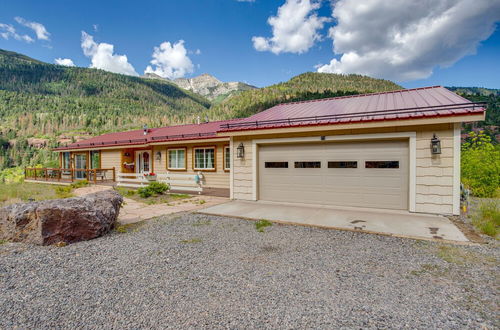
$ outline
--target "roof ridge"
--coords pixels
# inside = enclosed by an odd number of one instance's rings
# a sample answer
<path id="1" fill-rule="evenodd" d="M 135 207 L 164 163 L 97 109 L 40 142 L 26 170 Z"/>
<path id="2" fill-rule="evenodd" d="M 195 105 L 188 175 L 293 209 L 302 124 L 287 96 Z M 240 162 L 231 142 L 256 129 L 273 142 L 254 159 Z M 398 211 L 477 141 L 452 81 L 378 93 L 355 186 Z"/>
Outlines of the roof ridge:
<path id="1" fill-rule="evenodd" d="M 391 91 L 378 92 L 370 93 L 356 94 L 348 95 L 333 97 L 317 99 L 309 100 L 297 101 L 287 102 L 283 102 L 276 105 L 274 107 L 283 105 L 294 104 L 299 104 L 306 103 L 323 101 L 327 100 L 331 100 L 349 98 L 361 97 L 366 96 L 377 95 L 397 93 L 404 92 L 408 92 L 418 90 L 431 89 L 436 88 L 440 88 L 438 87 L 444 88 L 443 86 L 439 85 L 436 85 L 432 86 L 421 87 L 406 89 L 402 89 Z"/>

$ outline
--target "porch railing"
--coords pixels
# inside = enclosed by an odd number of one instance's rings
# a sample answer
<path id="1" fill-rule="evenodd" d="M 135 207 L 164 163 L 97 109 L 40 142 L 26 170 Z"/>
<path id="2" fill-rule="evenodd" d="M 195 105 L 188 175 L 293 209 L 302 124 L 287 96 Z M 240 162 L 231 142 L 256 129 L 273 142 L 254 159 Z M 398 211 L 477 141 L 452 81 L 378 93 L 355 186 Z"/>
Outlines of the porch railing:
<path id="1" fill-rule="evenodd" d="M 68 181 L 73 182 L 76 180 L 80 180 L 85 179 L 96 184 L 99 182 L 110 181 L 116 181 L 116 175 L 115 168 L 80 169 L 67 168 L 25 168 L 25 179 L 28 179 L 40 181 L 57 181 L 61 182 Z"/>

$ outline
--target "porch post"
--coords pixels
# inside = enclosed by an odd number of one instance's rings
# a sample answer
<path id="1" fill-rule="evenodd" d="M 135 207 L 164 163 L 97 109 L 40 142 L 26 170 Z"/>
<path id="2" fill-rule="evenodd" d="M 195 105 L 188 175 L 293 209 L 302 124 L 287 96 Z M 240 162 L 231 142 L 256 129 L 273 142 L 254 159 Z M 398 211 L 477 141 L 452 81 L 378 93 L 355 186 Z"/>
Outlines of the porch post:
<path id="1" fill-rule="evenodd" d="M 113 182 L 116 182 L 115 167 L 112 168 L 113 176 Z"/>

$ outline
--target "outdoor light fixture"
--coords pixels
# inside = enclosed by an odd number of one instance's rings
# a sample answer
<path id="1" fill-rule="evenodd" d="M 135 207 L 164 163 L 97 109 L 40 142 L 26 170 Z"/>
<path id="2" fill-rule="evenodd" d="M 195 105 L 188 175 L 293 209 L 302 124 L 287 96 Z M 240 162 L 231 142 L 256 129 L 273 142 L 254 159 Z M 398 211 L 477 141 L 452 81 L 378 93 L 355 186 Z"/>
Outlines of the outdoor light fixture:
<path id="1" fill-rule="evenodd" d="M 245 158 L 244 157 L 245 152 L 243 143 L 240 143 L 238 147 L 237 148 L 237 158 L 241 159 Z"/>
<path id="2" fill-rule="evenodd" d="M 432 139 L 431 140 L 431 153 L 434 154 L 441 154 L 441 142 L 439 138 L 434 134 Z"/>
<path id="3" fill-rule="evenodd" d="M 156 159 L 157 161 L 161 161 L 161 159 L 162 155 L 160 151 L 156 152 Z"/>

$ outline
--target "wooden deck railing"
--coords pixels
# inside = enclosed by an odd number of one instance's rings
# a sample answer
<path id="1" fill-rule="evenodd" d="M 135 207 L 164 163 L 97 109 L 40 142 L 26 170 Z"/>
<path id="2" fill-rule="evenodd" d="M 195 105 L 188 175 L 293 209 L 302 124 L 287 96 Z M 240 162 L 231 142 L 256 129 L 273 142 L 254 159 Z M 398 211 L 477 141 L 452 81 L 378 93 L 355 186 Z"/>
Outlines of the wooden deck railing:
<path id="1" fill-rule="evenodd" d="M 80 180 L 85 179 L 96 184 L 99 182 L 110 181 L 116 181 L 116 175 L 115 168 L 80 169 L 48 168 L 25 168 L 25 179 L 31 180 L 42 181 L 74 182 L 76 180 Z"/>

